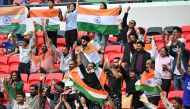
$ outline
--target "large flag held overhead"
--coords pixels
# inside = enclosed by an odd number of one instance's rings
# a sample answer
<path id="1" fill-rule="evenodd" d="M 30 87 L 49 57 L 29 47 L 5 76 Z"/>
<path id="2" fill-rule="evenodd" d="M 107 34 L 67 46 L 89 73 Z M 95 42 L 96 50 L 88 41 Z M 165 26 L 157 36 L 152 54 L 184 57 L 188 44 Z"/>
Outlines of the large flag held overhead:
<path id="1" fill-rule="evenodd" d="M 30 10 L 30 17 L 33 21 L 37 23 L 36 27 L 37 25 L 37 28 L 35 29 L 39 30 L 43 30 L 43 23 L 46 21 L 44 20 L 48 21 L 46 29 L 48 31 L 58 31 L 60 28 L 60 24 L 59 26 L 60 22 L 59 17 L 58 18 L 59 13 L 59 9 L 42 9 L 38 10 Z"/>
<path id="2" fill-rule="evenodd" d="M 105 103 L 107 97 L 107 93 L 105 91 L 101 90 L 97 90 L 92 88 L 85 84 L 81 78 L 82 78 L 81 74 L 82 74 L 79 68 L 77 68 L 73 69 L 70 73 L 70 79 L 74 84 L 75 87 L 81 92 L 89 99 L 93 101 L 97 101 L 96 102 L 101 104 Z M 96 74 L 100 82 L 100 83 L 102 87 L 105 83 L 106 79 L 106 74 L 99 69 L 97 70 L 99 71 L 95 71 Z"/>
<path id="3" fill-rule="evenodd" d="M 113 35 L 119 34 L 118 24 L 119 14 L 119 13 L 121 9 L 119 7 L 117 8 L 112 8 L 103 10 L 93 9 L 89 9 L 81 7 L 78 7 L 78 11 L 77 20 L 78 30 L 80 31 L 84 31 L 100 33 L 106 35 L 115 34 Z"/>
<path id="4" fill-rule="evenodd" d="M 28 10 L 27 9 L 25 6 L 17 6 L 15 7 L 0 7 L 0 33 L 8 33 L 12 32 L 16 34 L 20 34 L 25 32 L 26 30 L 26 23 Z"/>
<path id="5" fill-rule="evenodd" d="M 142 90 L 147 92 L 148 93 L 159 93 L 159 91 L 160 91 L 157 83 L 156 80 L 155 76 L 154 71 L 153 69 L 149 69 L 149 72 L 151 73 L 143 73 L 140 80 L 138 80 L 135 84 L 135 89 L 138 90 Z"/>

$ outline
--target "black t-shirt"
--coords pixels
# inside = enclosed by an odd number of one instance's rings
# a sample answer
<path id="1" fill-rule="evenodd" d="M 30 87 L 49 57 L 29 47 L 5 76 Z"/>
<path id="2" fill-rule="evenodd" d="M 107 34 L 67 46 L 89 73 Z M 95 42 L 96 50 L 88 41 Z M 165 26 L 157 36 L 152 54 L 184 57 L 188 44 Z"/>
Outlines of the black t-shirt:
<path id="1" fill-rule="evenodd" d="M 84 84 L 85 83 L 90 87 L 98 90 L 101 89 L 102 89 L 99 81 L 95 73 L 95 72 L 88 74 L 83 64 L 82 64 L 80 65 L 79 66 L 79 67 L 84 77 L 83 82 L 84 80 Z"/>
<path id="2" fill-rule="evenodd" d="M 114 93 L 120 93 L 121 92 L 122 82 L 122 78 L 118 78 L 118 79 L 114 76 L 110 69 L 106 69 L 107 74 L 109 79 L 108 84 L 108 85 Z M 125 74 L 125 71 L 121 68 L 120 67 L 120 72 L 122 75 Z"/>

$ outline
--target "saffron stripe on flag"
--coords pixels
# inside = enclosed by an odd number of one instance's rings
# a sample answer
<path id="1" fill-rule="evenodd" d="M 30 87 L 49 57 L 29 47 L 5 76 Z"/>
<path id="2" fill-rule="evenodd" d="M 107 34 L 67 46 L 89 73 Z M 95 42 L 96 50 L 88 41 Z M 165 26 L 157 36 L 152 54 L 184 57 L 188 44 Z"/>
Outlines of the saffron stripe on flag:
<path id="1" fill-rule="evenodd" d="M 54 17 L 59 15 L 59 10 L 57 9 L 41 9 L 39 10 L 30 10 L 30 17 L 48 17 L 49 18 Z"/>
<path id="2" fill-rule="evenodd" d="M 27 7 L 23 6 L 18 6 L 14 7 L 0 7 L 1 12 L 0 10 L 0 16 L 7 16 L 18 15 L 21 14 L 19 15 L 24 15 L 25 13 L 25 8 Z"/>

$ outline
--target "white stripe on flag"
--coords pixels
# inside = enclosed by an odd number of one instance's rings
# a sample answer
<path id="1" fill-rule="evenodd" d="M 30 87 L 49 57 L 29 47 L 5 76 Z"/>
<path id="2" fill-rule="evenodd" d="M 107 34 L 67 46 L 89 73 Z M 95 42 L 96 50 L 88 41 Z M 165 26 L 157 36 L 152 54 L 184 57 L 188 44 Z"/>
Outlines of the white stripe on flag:
<path id="1" fill-rule="evenodd" d="M 90 15 L 78 14 L 77 17 L 77 22 L 83 22 L 95 24 L 104 25 L 118 25 L 118 18 L 120 17 L 116 16 L 98 16 Z"/>
<path id="2" fill-rule="evenodd" d="M 61 23 L 58 17 L 47 18 L 43 17 L 31 17 L 31 20 L 36 22 L 38 24 L 42 24 L 43 19 L 49 19 L 49 21 L 48 25 L 59 25 Z"/>
<path id="3" fill-rule="evenodd" d="M 23 21 L 19 23 L 25 22 L 24 21 L 26 20 L 26 16 L 24 15 L 16 15 L 14 16 L 0 16 L 0 23 L 1 27 L 3 25 L 10 25 L 12 23 L 12 19 L 17 19 L 21 21 Z"/>
<path id="4" fill-rule="evenodd" d="M 88 90 L 84 88 L 89 94 L 95 98 L 102 99 L 106 99 L 107 97 L 107 95 L 99 94 L 92 91 Z"/>

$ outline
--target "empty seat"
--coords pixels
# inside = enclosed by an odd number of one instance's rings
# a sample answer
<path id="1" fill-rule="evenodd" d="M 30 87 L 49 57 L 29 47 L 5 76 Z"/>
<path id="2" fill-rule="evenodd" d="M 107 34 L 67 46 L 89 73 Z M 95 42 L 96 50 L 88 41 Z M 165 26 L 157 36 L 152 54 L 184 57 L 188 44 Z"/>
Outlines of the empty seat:
<path id="1" fill-rule="evenodd" d="M 147 34 L 147 36 L 160 35 L 162 34 L 162 27 L 149 27 L 147 30 L 146 36 Z"/>
<path id="2" fill-rule="evenodd" d="M 30 74 L 28 81 L 28 82 L 30 85 L 34 84 L 39 83 L 39 79 L 41 76 L 45 76 L 46 75 L 41 73 L 38 73 L 34 74 Z"/>
<path id="3" fill-rule="evenodd" d="M 55 82 L 62 81 L 63 77 L 63 74 L 61 73 L 51 73 L 47 75 L 46 78 L 46 82 L 47 84 L 51 83 L 51 79 L 53 79 Z"/>
<path id="4" fill-rule="evenodd" d="M 8 64 L 8 57 L 6 56 L 0 56 L 0 64 Z"/>
<path id="5" fill-rule="evenodd" d="M 35 2 L 40 2 L 38 3 L 45 2 L 45 0 L 29 0 L 30 3 Z"/>
<path id="6" fill-rule="evenodd" d="M 10 74 L 9 71 L 9 66 L 7 65 L 0 65 L 0 74 Z"/>
<path id="7" fill-rule="evenodd" d="M 65 38 L 57 38 L 57 47 L 63 46 L 66 45 Z"/>
<path id="8" fill-rule="evenodd" d="M 185 38 L 186 39 L 186 43 L 190 43 L 190 34 L 187 34 Z"/>
<path id="9" fill-rule="evenodd" d="M 105 50 L 105 54 L 116 53 L 114 54 L 118 53 L 118 54 L 122 52 L 122 47 L 119 45 L 108 45 Z"/>
<path id="10" fill-rule="evenodd" d="M 168 26 L 163 29 L 165 30 L 170 34 L 172 34 L 173 30 L 174 27 L 177 27 L 175 26 Z"/>
<path id="11" fill-rule="evenodd" d="M 178 96 L 177 97 L 183 98 L 183 90 L 178 90 L 180 91 L 170 91 L 168 95 L 168 98 L 170 102 L 174 97 Z"/>
<path id="12" fill-rule="evenodd" d="M 9 72 L 12 73 L 14 71 L 18 71 L 18 66 L 20 65 L 16 64 L 15 65 L 11 65 L 9 69 Z"/>
<path id="13" fill-rule="evenodd" d="M 28 74 L 20 74 L 21 76 L 22 81 L 25 83 L 27 83 L 28 79 Z"/>
<path id="14" fill-rule="evenodd" d="M 11 65 L 15 65 L 16 63 L 16 65 L 20 63 L 20 59 L 19 56 L 10 56 L 9 59 L 8 64 Z"/>
<path id="15" fill-rule="evenodd" d="M 190 25 L 186 25 L 188 26 L 182 26 L 181 29 L 182 27 L 182 32 L 185 37 L 186 37 L 187 34 L 190 34 Z"/>

